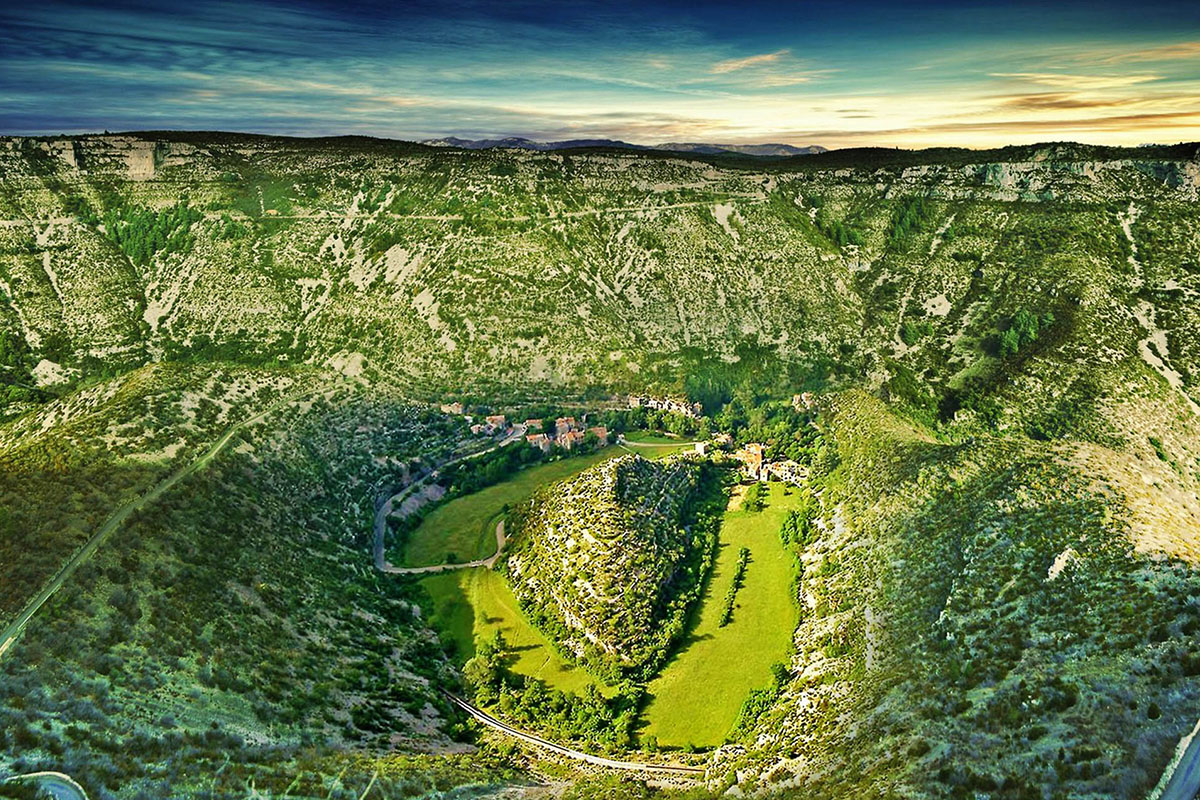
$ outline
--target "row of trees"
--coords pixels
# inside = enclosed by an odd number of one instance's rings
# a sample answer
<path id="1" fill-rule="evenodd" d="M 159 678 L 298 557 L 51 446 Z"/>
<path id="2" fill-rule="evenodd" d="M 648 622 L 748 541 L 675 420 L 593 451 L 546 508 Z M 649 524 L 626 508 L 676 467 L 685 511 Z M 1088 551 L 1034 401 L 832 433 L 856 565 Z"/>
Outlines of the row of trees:
<path id="1" fill-rule="evenodd" d="M 732 582 L 723 600 L 722 612 L 719 623 L 719 627 L 723 627 L 732 621 L 733 612 L 737 593 L 743 584 L 750 557 L 750 550 L 743 546 L 739 553 Z"/>

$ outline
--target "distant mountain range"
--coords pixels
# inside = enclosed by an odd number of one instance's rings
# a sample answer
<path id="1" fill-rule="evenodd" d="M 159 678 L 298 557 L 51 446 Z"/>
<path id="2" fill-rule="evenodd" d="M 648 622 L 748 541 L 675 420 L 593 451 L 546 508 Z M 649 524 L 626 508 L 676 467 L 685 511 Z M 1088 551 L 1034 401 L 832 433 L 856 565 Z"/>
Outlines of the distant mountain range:
<path id="1" fill-rule="evenodd" d="M 455 137 L 447 137 L 425 140 L 421 144 L 442 147 L 454 147 L 467 149 L 511 148 L 545 151 L 587 147 L 607 147 L 637 150 L 657 150 L 703 154 L 737 153 L 747 155 L 776 157 L 814 154 L 826 152 L 827 148 L 817 145 L 802 147 L 778 143 L 756 144 L 749 145 L 671 142 L 653 145 L 639 145 L 611 139 L 579 139 L 550 142 L 539 142 L 520 137 L 472 140 Z"/>

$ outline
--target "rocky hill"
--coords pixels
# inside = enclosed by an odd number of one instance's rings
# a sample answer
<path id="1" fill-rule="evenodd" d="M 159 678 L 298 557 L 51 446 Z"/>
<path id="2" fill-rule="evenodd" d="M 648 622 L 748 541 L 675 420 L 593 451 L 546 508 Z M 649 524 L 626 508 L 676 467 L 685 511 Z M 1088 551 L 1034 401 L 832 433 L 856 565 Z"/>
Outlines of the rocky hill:
<path id="1" fill-rule="evenodd" d="M 631 454 L 610 460 L 540 492 L 514 516 L 514 542 L 506 561 L 506 570 L 521 607 L 567 651 L 598 669 L 610 665 L 626 671 L 652 671 L 681 630 L 685 615 L 711 559 L 713 529 L 695 517 L 706 488 L 700 485 L 705 472 L 700 464 L 685 457 L 659 464 Z"/>

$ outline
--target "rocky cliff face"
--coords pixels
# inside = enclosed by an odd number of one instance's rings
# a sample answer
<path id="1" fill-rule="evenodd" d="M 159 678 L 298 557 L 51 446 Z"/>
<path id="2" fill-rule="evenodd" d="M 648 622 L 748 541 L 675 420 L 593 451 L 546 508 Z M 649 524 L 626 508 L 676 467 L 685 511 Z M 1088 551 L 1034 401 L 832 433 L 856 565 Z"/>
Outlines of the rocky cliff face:
<path id="1" fill-rule="evenodd" d="M 1082 295 L 1081 285 L 1108 285 L 1122 306 L 1136 306 L 1120 215 L 1133 203 L 1138 215 L 1130 236 L 1149 238 L 1141 263 L 1155 274 L 1148 285 L 1190 287 L 1194 206 L 1200 174 L 1195 160 L 1097 158 L 1087 151 L 1022 152 L 1013 162 L 822 169 L 818 160 L 801 170 L 764 173 L 682 158 L 509 152 L 450 152 L 369 140 L 284 140 L 226 135 L 190 137 L 95 136 L 72 139 L 7 139 L 0 151 L 3 200 L 0 324 L 27 343 L 33 355 L 67 370 L 102 364 L 119 367 L 202 352 L 236 360 L 317 364 L 360 362 L 369 374 L 396 376 L 416 387 L 451 379 L 477 383 L 635 384 L 673 376 L 689 348 L 735 360 L 738 346 L 768 347 L 788 361 L 811 365 L 834 359 L 869 371 L 877 360 L 899 357 L 919 372 L 922 357 L 898 345 L 898 330 L 915 317 L 932 323 L 935 336 L 922 346 L 954 359 L 978 326 L 1002 315 L 1013 295 L 988 293 L 1000 281 L 1043 296 Z M 145 218 L 185 204 L 192 211 L 181 236 L 143 248 L 159 220 Z M 904 203 L 915 196 L 927 200 L 919 223 L 893 235 Z M 1160 324 L 1190 314 L 1185 308 L 1155 314 L 1175 355 L 1184 327 Z M 1131 312 L 1114 309 L 1132 335 L 1138 331 Z"/>

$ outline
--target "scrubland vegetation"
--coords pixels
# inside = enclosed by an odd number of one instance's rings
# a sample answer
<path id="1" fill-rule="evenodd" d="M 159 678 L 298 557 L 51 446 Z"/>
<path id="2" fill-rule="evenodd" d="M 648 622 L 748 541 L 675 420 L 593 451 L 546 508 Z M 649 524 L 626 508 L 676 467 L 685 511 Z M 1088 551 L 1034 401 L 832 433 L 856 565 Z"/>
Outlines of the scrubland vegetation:
<path id="1" fill-rule="evenodd" d="M 436 689 L 476 690 L 512 720 L 597 749 L 714 747 L 701 790 L 823 797 L 1143 798 L 1200 712 L 1200 548 L 1194 535 L 1200 511 L 1200 209 L 1195 146 L 1119 150 L 1059 144 L 980 152 L 854 151 L 775 161 L 600 152 L 457 152 L 366 139 L 286 140 L 219 133 L 4 140 L 0 154 L 0 621 L 7 623 L 111 513 L 190 462 L 240 420 L 280 405 L 155 503 L 139 510 L 52 598 L 0 660 L 0 773 L 59 768 L 81 779 L 93 798 L 177 795 L 361 797 L 371 779 L 389 797 L 541 781 L 568 797 L 660 797 L 642 782 L 587 777 L 473 732 Z M 722 432 L 808 469 L 808 481 L 785 494 L 779 484 L 729 511 L 712 467 L 677 457 L 653 463 L 626 454 L 524 498 L 536 469 L 527 448 L 447 476 L 446 540 L 412 534 L 422 562 L 478 546 L 495 504 L 517 506 L 507 575 L 520 608 L 503 609 L 503 575 L 403 578 L 373 571 L 369 544 L 376 501 L 464 447 L 463 423 L 419 403 L 449 398 L 489 407 L 591 407 L 612 432 L 655 429 L 683 437 L 633 451 L 655 456 Z M 626 391 L 700 402 L 700 418 L 617 408 Z M 749 550 L 741 587 L 730 593 L 742 546 Z"/>
<path id="2" fill-rule="evenodd" d="M 207 469 L 190 476 L 154 508 L 141 511 L 79 571 L 70 591 L 59 593 L 3 663 L 3 742 L 15 772 L 49 767 L 71 772 L 101 796 L 143 788 L 150 796 L 210 780 L 203 764 L 232 760 L 227 769 L 245 778 L 294 770 L 294 760 L 351 746 L 445 741 L 449 728 L 427 718 L 440 699 L 419 674 L 432 675 L 446 668 L 435 640 L 415 615 L 415 589 L 364 567 L 374 482 L 388 474 L 373 457 L 409 458 L 446 445 L 447 418 L 375 396 L 336 390 L 308 404 L 296 403 L 251 432 Z"/>
<path id="3" fill-rule="evenodd" d="M 714 507 L 723 502 L 718 479 L 709 465 L 686 457 L 655 463 L 634 454 L 603 462 L 569 480 L 539 492 L 510 517 L 512 541 L 504 567 L 523 610 L 564 649 L 596 673 L 615 681 L 624 676 L 645 678 L 653 674 L 685 626 L 687 612 L 711 563 L 719 520 Z"/>

